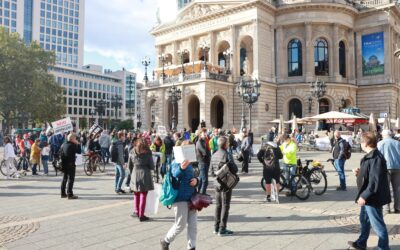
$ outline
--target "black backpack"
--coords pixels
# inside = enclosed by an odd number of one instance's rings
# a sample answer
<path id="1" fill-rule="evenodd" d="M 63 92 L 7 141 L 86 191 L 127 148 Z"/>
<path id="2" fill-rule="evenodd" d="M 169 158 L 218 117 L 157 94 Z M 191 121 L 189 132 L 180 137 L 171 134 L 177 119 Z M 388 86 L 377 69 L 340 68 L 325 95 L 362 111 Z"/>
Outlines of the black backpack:
<path id="1" fill-rule="evenodd" d="M 276 159 L 275 152 L 273 147 L 269 145 L 268 144 L 265 148 L 264 157 L 263 156 L 264 167 L 269 168 L 274 168 L 275 166 L 275 161 Z"/>
<path id="2" fill-rule="evenodd" d="M 112 143 L 111 147 L 110 148 L 111 158 L 111 162 L 116 163 L 118 160 L 118 150 L 117 143 Z"/>
<path id="3" fill-rule="evenodd" d="M 347 143 L 349 142 L 343 139 L 342 141 L 343 143 L 344 151 L 344 155 L 346 160 L 351 158 L 351 147 L 349 143 Z"/>

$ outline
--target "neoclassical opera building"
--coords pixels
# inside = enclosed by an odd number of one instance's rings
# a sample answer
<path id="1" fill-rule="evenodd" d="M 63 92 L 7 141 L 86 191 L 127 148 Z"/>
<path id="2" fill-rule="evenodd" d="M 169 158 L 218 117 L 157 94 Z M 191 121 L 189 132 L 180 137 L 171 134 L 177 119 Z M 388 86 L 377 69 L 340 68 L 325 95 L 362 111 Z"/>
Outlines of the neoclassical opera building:
<path id="1" fill-rule="evenodd" d="M 338 0 L 178 0 L 179 11 L 174 21 L 164 23 L 160 22 L 150 33 L 154 36 L 157 56 L 155 79 L 146 82 L 142 94 L 142 128 L 160 125 L 171 126 L 171 119 L 174 111 L 177 118 L 177 128 L 198 128 L 200 122 L 204 119 L 208 128 L 214 127 L 228 129 L 234 127 L 239 128 L 241 123 L 242 101 L 235 88 L 242 78 L 247 81 L 256 80 L 261 84 L 259 100 L 252 107 L 252 127 L 256 134 L 264 133 L 272 125 L 267 123 L 282 114 L 286 120 L 294 114 L 299 118 L 355 105 L 365 114 L 373 112 L 377 117 L 382 113 L 389 113 L 393 118 L 400 115 L 400 60 L 394 53 L 400 48 L 400 9 L 394 0 L 366 0 L 362 1 Z M 311 98 L 310 83 L 318 80 L 326 83 L 326 92 L 319 100 Z M 173 85 L 181 90 L 181 98 L 173 107 L 168 94 Z M 246 105 L 243 111 L 248 121 L 248 106 Z"/>

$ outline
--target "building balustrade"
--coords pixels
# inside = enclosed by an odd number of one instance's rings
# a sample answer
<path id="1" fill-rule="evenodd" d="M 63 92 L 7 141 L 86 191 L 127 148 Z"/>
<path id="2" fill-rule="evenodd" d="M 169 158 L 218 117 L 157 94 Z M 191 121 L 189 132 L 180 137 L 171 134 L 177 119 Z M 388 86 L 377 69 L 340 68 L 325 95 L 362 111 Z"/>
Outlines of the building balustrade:
<path id="1" fill-rule="evenodd" d="M 322 0 L 279 0 L 275 2 L 277 6 L 282 6 L 294 4 L 309 3 L 337 3 L 342 4 L 351 5 L 359 9 L 373 8 L 374 7 L 390 4 L 397 1 L 393 0 L 328 0 L 330 1 Z M 269 3 L 274 5 L 274 2 L 270 0 L 265 0 Z"/>

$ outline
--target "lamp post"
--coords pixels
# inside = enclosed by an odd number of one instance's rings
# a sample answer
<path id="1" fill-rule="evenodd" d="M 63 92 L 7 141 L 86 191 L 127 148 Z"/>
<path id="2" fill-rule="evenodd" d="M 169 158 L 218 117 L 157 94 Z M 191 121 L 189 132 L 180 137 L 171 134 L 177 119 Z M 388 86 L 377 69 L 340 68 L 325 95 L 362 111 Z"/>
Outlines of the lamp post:
<path id="1" fill-rule="evenodd" d="M 242 101 L 243 102 L 247 103 L 249 107 L 249 130 L 253 129 L 252 128 L 252 122 L 251 111 L 253 104 L 257 102 L 260 95 L 259 88 L 260 90 L 260 85 L 257 79 L 248 81 L 246 81 L 242 78 L 240 82 L 237 87 L 237 92 L 240 97 L 241 97 Z M 244 121 L 244 110 L 242 105 L 242 120 L 241 129 L 245 128 Z"/>
<path id="2" fill-rule="evenodd" d="M 145 67 L 145 74 L 143 80 L 147 85 L 148 80 L 147 69 L 147 68 L 150 64 L 150 59 L 146 56 L 142 59 L 142 63 Z"/>
<path id="3" fill-rule="evenodd" d="M 312 96 L 309 96 L 308 99 L 308 108 L 309 114 L 310 114 L 312 110 L 313 100 Z"/>
<path id="4" fill-rule="evenodd" d="M 184 58 L 185 56 L 189 51 L 185 49 L 183 50 L 178 50 L 177 53 L 179 57 L 180 55 L 181 63 L 181 74 L 184 75 L 185 75 L 184 64 Z"/>
<path id="5" fill-rule="evenodd" d="M 116 94 L 115 95 L 111 97 L 111 107 L 115 109 L 115 122 L 117 122 L 118 114 L 118 109 L 120 109 L 122 105 L 122 97 Z"/>
<path id="6" fill-rule="evenodd" d="M 326 91 L 326 85 L 324 81 L 320 80 L 317 78 L 315 82 L 311 82 L 310 90 L 313 97 L 316 98 L 317 104 L 317 109 L 316 111 L 318 115 L 319 113 L 320 103 L 319 103 L 321 98 L 325 95 Z M 318 130 L 319 124 L 318 120 L 316 123 L 316 130 Z"/>
<path id="7" fill-rule="evenodd" d="M 129 95 L 128 103 L 127 107 L 129 111 L 128 111 L 127 115 L 128 114 L 132 120 L 133 121 L 134 110 L 135 106 L 134 104 L 135 98 L 132 98 L 133 86 L 133 76 L 131 75 L 128 76 Z M 154 72 L 153 70 L 153 74 L 154 75 Z M 155 77 L 153 76 L 153 78 Z M 154 82 L 154 78 L 153 80 Z"/>
<path id="8" fill-rule="evenodd" d="M 229 48 L 224 51 L 223 52 L 225 62 L 226 72 L 227 75 L 231 74 L 230 67 L 231 57 L 233 56 L 233 52 L 231 48 Z"/>
<path id="9" fill-rule="evenodd" d="M 175 105 L 181 98 L 181 90 L 179 89 L 173 84 L 171 88 L 168 91 L 168 97 L 170 101 L 172 104 L 172 121 L 171 130 L 176 130 L 177 120 L 176 122 L 175 109 Z"/>
<path id="10" fill-rule="evenodd" d="M 207 42 L 205 41 L 204 41 L 200 44 L 200 48 L 201 48 L 203 52 L 204 64 L 204 71 L 207 71 L 207 62 L 206 53 L 208 52 L 209 48 L 209 46 Z"/>
<path id="11" fill-rule="evenodd" d="M 137 114 L 137 124 L 136 125 L 138 130 L 140 130 L 141 126 L 141 115 L 139 114 Z"/>
<path id="12" fill-rule="evenodd" d="M 164 82 L 165 78 L 165 66 L 166 56 L 163 54 L 162 53 L 159 57 L 160 62 L 161 60 L 162 66 L 162 72 L 161 77 Z"/>
<path id="13" fill-rule="evenodd" d="M 95 106 L 96 108 L 96 112 L 98 113 L 99 117 L 99 125 L 102 126 L 102 116 L 106 108 L 107 104 L 104 100 L 101 100 L 97 102 Z"/>

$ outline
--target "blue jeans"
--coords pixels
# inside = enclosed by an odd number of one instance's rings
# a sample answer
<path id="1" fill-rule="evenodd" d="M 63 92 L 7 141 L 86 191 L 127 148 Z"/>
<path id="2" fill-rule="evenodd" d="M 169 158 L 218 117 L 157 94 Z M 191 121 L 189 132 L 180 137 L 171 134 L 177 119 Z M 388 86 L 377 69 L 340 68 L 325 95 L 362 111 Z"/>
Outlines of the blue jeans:
<path id="1" fill-rule="evenodd" d="M 121 188 L 123 183 L 123 181 L 125 177 L 125 172 L 123 167 L 117 164 L 115 166 L 115 191 L 117 192 L 122 189 Z"/>
<path id="2" fill-rule="evenodd" d="M 206 194 L 208 183 L 208 176 L 209 164 L 205 163 L 199 163 L 199 168 L 200 172 L 199 177 L 199 181 L 198 190 L 200 194 Z"/>
<path id="3" fill-rule="evenodd" d="M 169 168 L 173 159 L 173 155 L 171 154 L 165 154 L 165 162 L 166 163 L 162 164 L 160 171 L 161 175 L 164 176 L 166 172 L 168 166 Z"/>
<path id="4" fill-rule="evenodd" d="M 338 173 L 339 176 L 340 186 L 342 189 L 346 189 L 346 184 L 344 168 L 345 163 L 345 159 L 335 159 L 334 164 L 335 168 Z"/>
<path id="5" fill-rule="evenodd" d="M 109 162 L 110 154 L 109 149 L 107 148 L 103 148 L 102 146 L 101 150 L 101 154 L 103 162 L 107 163 Z M 106 159 L 107 157 L 107 161 Z"/>
<path id="6" fill-rule="evenodd" d="M 286 178 L 286 182 L 289 186 L 290 178 L 296 174 L 296 170 L 297 166 L 296 165 L 286 164 L 284 162 L 282 169 L 284 170 L 285 180 Z M 295 183 L 292 183 L 292 186 L 291 191 L 293 191 L 294 186 L 295 188 Z"/>
<path id="7" fill-rule="evenodd" d="M 48 160 L 42 160 L 43 167 L 44 171 L 44 174 L 48 174 Z"/>
<path id="8" fill-rule="evenodd" d="M 368 238 L 370 233 L 371 225 L 379 239 L 378 244 L 378 249 L 383 250 L 389 250 L 389 242 L 387 229 L 383 218 L 382 207 L 378 207 L 380 208 L 365 205 L 361 207 L 360 215 L 360 219 L 361 229 L 360 235 L 356 242 L 360 246 L 366 248 Z"/>

